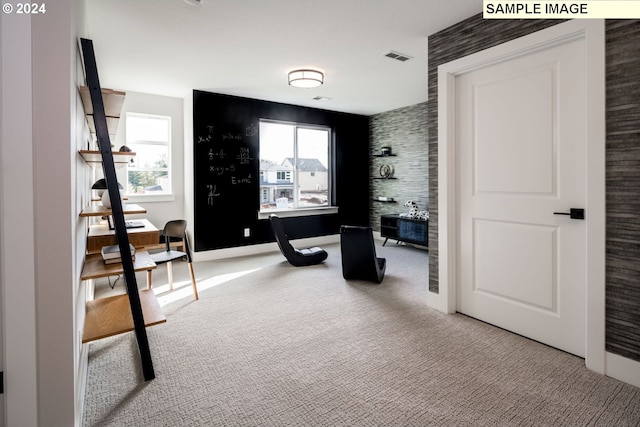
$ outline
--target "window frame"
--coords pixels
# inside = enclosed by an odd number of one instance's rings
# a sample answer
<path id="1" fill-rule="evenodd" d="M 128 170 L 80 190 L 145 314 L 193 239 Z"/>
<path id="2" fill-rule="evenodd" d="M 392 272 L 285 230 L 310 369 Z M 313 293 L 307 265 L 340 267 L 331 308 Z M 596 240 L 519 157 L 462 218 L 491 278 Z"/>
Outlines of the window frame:
<path id="1" fill-rule="evenodd" d="M 282 217 L 297 216 L 302 216 L 338 213 L 338 207 L 334 205 L 333 187 L 334 177 L 335 173 L 334 168 L 334 146 L 333 142 L 335 130 L 331 126 L 319 124 L 314 124 L 262 118 L 259 123 L 268 123 L 280 125 L 288 125 L 293 127 L 293 152 L 293 159 L 297 164 L 298 154 L 298 129 L 322 130 L 327 132 L 327 204 L 320 206 L 300 206 L 289 208 L 280 208 L 262 209 L 262 187 L 259 193 L 259 199 L 260 203 L 258 213 L 258 219 L 264 219 L 274 213 Z M 291 176 L 294 187 L 299 182 L 298 169 L 294 167 L 292 173 L 287 171 L 286 175 Z M 299 202 L 297 192 L 294 190 L 294 205 L 298 205 Z M 263 143 L 259 140 L 259 147 Z M 262 157 L 260 157 L 260 164 L 262 161 Z"/>
<path id="2" fill-rule="evenodd" d="M 134 144 L 156 146 L 167 146 L 167 173 L 169 190 L 163 192 L 142 194 L 138 193 L 129 193 L 129 177 L 130 167 L 128 164 L 125 173 L 125 193 L 129 200 L 134 201 L 152 202 L 157 201 L 174 201 L 174 193 L 173 142 L 173 117 L 168 115 L 164 115 L 148 113 L 131 112 L 127 112 L 125 116 L 125 126 L 128 126 L 128 120 L 130 117 L 143 118 L 158 119 L 166 121 L 167 125 L 167 141 L 129 139 L 125 128 L 125 144 L 129 147 Z M 135 168 L 142 171 L 162 171 L 166 168 Z"/>

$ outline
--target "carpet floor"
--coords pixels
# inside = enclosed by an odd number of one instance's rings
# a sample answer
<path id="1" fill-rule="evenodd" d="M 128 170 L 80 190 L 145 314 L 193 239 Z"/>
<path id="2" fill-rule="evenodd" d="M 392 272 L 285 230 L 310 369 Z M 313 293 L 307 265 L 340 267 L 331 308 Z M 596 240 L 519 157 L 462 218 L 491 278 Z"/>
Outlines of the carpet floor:
<path id="1" fill-rule="evenodd" d="M 382 284 L 343 280 L 339 244 L 325 246 L 330 256 L 322 265 L 297 268 L 289 265 L 279 253 L 194 264 L 201 300 L 193 301 L 185 265 L 174 265 L 177 289 L 166 293 L 166 271 L 161 266 L 154 274 L 154 284 L 168 319 L 166 323 L 147 329 L 156 376 L 153 381 L 143 381 L 135 337 L 132 332 L 91 343 L 83 426 L 546 426 L 640 426 L 640 389 L 585 369 L 585 360 L 459 314 L 446 315 L 426 307 L 428 252 L 391 243 L 377 249 L 379 255 L 387 258 L 387 272 Z M 112 291 L 105 283 L 96 283 L 97 296 L 124 291 L 119 282 Z M 143 288 L 147 280 L 140 276 L 139 282 Z"/>

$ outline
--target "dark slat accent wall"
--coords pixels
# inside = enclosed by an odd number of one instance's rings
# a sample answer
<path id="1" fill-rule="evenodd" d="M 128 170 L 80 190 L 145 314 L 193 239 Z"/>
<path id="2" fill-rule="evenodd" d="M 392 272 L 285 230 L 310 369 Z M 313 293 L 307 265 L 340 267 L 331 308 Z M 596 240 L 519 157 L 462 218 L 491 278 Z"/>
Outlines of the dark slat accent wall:
<path id="1" fill-rule="evenodd" d="M 640 20 L 607 20 L 606 25 L 606 77 L 607 81 L 606 110 L 607 117 L 606 166 L 607 215 L 606 266 L 606 350 L 640 362 Z"/>
<path id="2" fill-rule="evenodd" d="M 370 131 L 370 196 L 373 200 L 380 196 L 393 197 L 398 203 L 387 203 L 371 200 L 370 223 L 375 230 L 380 231 L 380 216 L 384 214 L 394 214 L 409 211 L 402 205 L 408 200 L 413 200 L 417 202 L 421 209 L 427 209 L 428 203 L 428 152 L 427 129 L 427 102 L 378 114 L 371 116 L 369 121 Z M 390 164 L 394 168 L 396 180 L 387 180 L 373 179 L 380 176 L 380 166 L 384 164 Z M 397 156 L 387 157 L 375 157 L 380 151 L 383 146 L 389 146 Z"/>
<path id="3" fill-rule="evenodd" d="M 607 194 L 606 321 L 606 350 L 640 362 L 640 20 L 608 20 L 606 24 L 607 92 L 606 190 Z M 428 106 L 429 128 L 429 205 L 430 209 L 429 240 L 430 249 L 429 290 L 438 292 L 437 208 L 438 200 L 437 158 L 438 154 L 438 129 L 437 66 L 448 62 L 562 22 L 553 20 L 483 20 L 481 13 L 429 37 Z"/>

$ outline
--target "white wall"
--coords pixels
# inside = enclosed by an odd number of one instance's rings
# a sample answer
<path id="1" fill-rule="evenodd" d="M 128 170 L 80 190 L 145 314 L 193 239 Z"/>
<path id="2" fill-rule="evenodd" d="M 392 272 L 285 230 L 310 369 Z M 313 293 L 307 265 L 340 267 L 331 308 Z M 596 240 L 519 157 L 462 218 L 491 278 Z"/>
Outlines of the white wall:
<path id="1" fill-rule="evenodd" d="M 172 148 L 171 152 L 172 172 L 172 185 L 173 197 L 169 198 L 165 196 L 131 196 L 128 202 L 140 204 L 147 210 L 147 214 L 127 216 L 127 219 L 146 218 L 159 228 L 162 228 L 167 221 L 175 219 L 184 219 L 185 190 L 184 151 L 184 122 L 183 99 L 127 91 L 116 136 L 112 142 L 115 150 L 126 144 L 126 122 L 125 118 L 127 112 L 168 116 L 172 117 L 171 132 Z M 118 169 L 118 178 L 120 182 L 126 182 L 126 168 Z M 109 89 L 120 90 L 117 86 Z"/>
<path id="2" fill-rule="evenodd" d="M 31 61 L 31 20 L 29 16 L 15 16 L 3 13 L 0 17 L 2 25 L 2 97 L 1 112 L 2 134 L 0 149 L 1 166 L 0 171 L 0 206 L 2 213 L 0 217 L 0 284 L 2 288 L 4 353 L 5 397 L 4 426 L 37 426 L 36 323 L 33 218 L 34 214 L 33 195 L 33 146 L 31 126 L 32 116 Z"/>
<path id="3" fill-rule="evenodd" d="M 75 226 L 74 253 L 73 278 L 74 324 L 74 341 L 73 352 L 75 409 L 74 414 L 75 425 L 79 425 L 84 407 L 84 399 L 88 361 L 88 346 L 82 344 L 81 339 L 84 324 L 86 308 L 86 283 L 80 280 L 86 246 L 87 220 L 76 215 L 90 203 L 91 192 L 89 186 L 94 175 L 91 170 L 77 154 L 77 150 L 85 149 L 91 140 L 79 92 L 76 87 L 84 85 L 84 74 L 79 42 L 76 37 L 72 37 L 71 60 L 75 62 L 75 73 L 71 77 L 71 129 L 72 183 L 71 194 L 73 216 L 71 220 Z M 78 34 L 78 38 L 86 35 L 85 0 L 74 0 L 74 11 L 73 21 L 77 26 L 72 34 Z"/>
<path id="4" fill-rule="evenodd" d="M 193 224 L 195 224 L 194 195 L 193 189 L 194 187 L 194 151 L 193 142 L 194 138 L 193 119 L 193 91 L 183 99 L 183 141 L 185 141 L 184 148 L 183 170 L 184 174 L 184 187 L 185 191 L 184 196 L 184 212 L 185 218 L 191 226 L 188 230 L 189 238 L 192 243 L 192 248 L 195 246 L 193 236 Z"/>
<path id="5" fill-rule="evenodd" d="M 82 0 L 60 0 L 48 5 L 46 15 L 32 17 L 27 15 L 3 14 L 1 18 L 2 28 L 2 179 L 1 183 L 2 225 L 0 230 L 2 275 L 0 281 L 3 292 L 6 391 L 5 420 L 7 426 L 77 426 L 76 405 L 78 395 L 76 362 L 82 347 L 76 334 L 75 308 L 79 303 L 79 264 L 76 250 L 79 225 L 75 200 L 75 160 L 77 156 L 75 118 L 75 22 L 82 22 L 82 15 L 74 16 L 74 5 L 82 7 Z"/>
<path id="6" fill-rule="evenodd" d="M 3 30 L 2 62 L 3 66 L 2 143 L 3 179 L 1 184 L 3 215 L 1 238 L 3 271 L 1 284 L 4 292 L 4 312 L 6 396 L 5 419 L 8 426 L 36 425 L 67 426 L 77 425 L 77 414 L 81 380 L 77 367 L 82 349 L 77 331 L 80 327 L 76 315 L 84 306 L 79 277 L 83 247 L 78 248 L 79 232 L 83 231 L 77 214 L 76 169 L 77 149 L 75 64 L 76 56 L 76 25 L 83 22 L 83 0 L 59 0 L 53 8 L 48 5 L 46 15 L 34 17 L 4 14 L 2 18 Z"/>
<path id="7" fill-rule="evenodd" d="M 74 364 L 81 347 L 75 316 L 79 300 L 81 256 L 84 247 L 77 248 L 76 239 L 80 227 L 79 208 L 75 203 L 77 150 L 75 128 L 77 90 L 75 81 L 76 63 L 76 45 L 73 0 L 63 0 L 55 2 L 55 7 L 48 6 L 46 14 L 32 19 L 32 43 L 33 131 L 34 201 L 35 263 L 37 326 L 38 419 L 41 425 L 60 426 L 74 426 L 76 394 L 75 378 L 77 370 Z"/>

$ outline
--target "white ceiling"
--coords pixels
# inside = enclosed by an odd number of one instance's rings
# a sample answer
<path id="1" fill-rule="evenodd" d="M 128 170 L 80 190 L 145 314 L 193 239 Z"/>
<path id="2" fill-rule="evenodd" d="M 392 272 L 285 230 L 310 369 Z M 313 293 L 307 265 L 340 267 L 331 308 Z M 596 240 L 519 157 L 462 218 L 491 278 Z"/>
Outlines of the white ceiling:
<path id="1" fill-rule="evenodd" d="M 88 0 L 87 4 L 88 22 L 88 38 L 93 39 L 101 87 L 184 98 L 194 89 L 351 113 L 370 115 L 427 101 L 427 36 L 482 11 L 482 0 L 204 0 L 200 6 L 189 6 L 182 0 Z M 325 71 L 325 85 L 312 89 L 295 88 L 287 85 L 287 72 L 298 67 L 313 67 Z M 412 56 L 411 60 L 402 62 L 384 57 L 391 50 Z M 330 97 L 330 101 L 313 101 L 314 96 Z"/>

